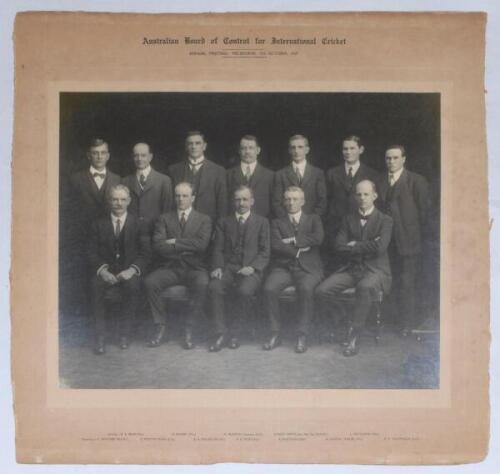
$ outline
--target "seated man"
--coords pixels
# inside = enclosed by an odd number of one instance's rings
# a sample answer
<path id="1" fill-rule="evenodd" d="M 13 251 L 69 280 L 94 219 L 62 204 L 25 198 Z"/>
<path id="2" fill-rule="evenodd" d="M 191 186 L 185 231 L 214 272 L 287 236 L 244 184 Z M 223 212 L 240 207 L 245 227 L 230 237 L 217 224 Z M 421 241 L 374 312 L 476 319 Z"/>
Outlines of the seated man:
<path id="1" fill-rule="evenodd" d="M 193 188 L 191 184 L 186 182 L 181 182 L 175 188 L 175 201 L 177 210 L 162 214 L 157 220 L 153 236 L 153 251 L 158 258 L 160 267 L 145 278 L 145 285 L 152 314 L 156 327 L 155 333 L 147 345 L 153 348 L 161 344 L 166 337 L 166 329 L 165 306 L 161 293 L 168 287 L 181 284 L 189 287 L 191 295 L 191 307 L 185 325 L 184 349 L 190 349 L 194 347 L 192 340 L 192 330 L 198 316 L 202 311 L 209 279 L 205 259 L 205 253 L 210 241 L 212 229 L 211 219 L 207 216 L 194 210 L 192 206 L 194 201 Z"/>
<path id="2" fill-rule="evenodd" d="M 264 295 L 265 307 L 271 324 L 271 335 L 269 341 L 262 346 L 266 350 L 272 350 L 281 343 L 280 332 L 279 295 L 289 285 L 295 285 L 298 299 L 299 315 L 297 330 L 298 337 L 295 350 L 298 354 L 307 351 L 307 338 L 314 308 L 313 297 L 314 289 L 321 281 L 323 273 L 319 250 L 324 238 L 324 232 L 321 218 L 315 214 L 306 214 L 301 210 L 305 202 L 303 190 L 296 186 L 290 186 L 284 193 L 284 207 L 287 212 L 287 216 L 272 220 L 271 245 L 273 256 L 271 272 L 264 285 Z"/>
<path id="3" fill-rule="evenodd" d="M 392 225 L 392 219 L 375 208 L 373 204 L 377 197 L 374 183 L 368 179 L 357 183 L 355 195 L 359 208 L 357 212 L 348 215 L 343 219 L 341 227 L 335 241 L 335 251 L 346 257 L 348 263 L 320 284 L 315 291 L 325 311 L 328 307 L 344 289 L 356 287 L 356 298 L 347 338 L 347 346 L 343 352 L 344 356 L 353 356 L 359 352 L 359 335 L 364 326 L 372 304 L 372 295 L 382 290 L 387 294 L 391 284 L 391 274 L 387 251 L 391 239 Z"/>
<path id="4" fill-rule="evenodd" d="M 256 214 L 251 209 L 255 201 L 251 189 L 246 186 L 240 186 L 234 191 L 235 213 L 219 220 L 216 230 L 212 264 L 211 281 L 209 285 L 209 296 L 211 313 L 215 324 L 216 337 L 209 348 L 210 352 L 217 352 L 228 343 L 229 347 L 234 349 L 240 346 L 238 337 L 242 324 L 242 318 L 247 314 L 251 298 L 256 292 L 261 282 L 263 272 L 269 263 L 270 249 L 269 223 L 267 219 Z M 237 314 L 232 316 L 232 321 L 226 323 L 225 298 L 227 291 L 231 290 Z"/>
<path id="5" fill-rule="evenodd" d="M 95 353 L 100 355 L 105 353 L 105 296 L 109 289 L 117 287 L 121 290 L 121 315 L 119 327 L 120 337 L 119 345 L 123 350 L 128 347 L 131 327 L 139 301 L 140 287 L 140 276 L 144 273 L 150 258 L 150 242 L 147 230 L 133 215 L 127 213 L 127 209 L 131 201 L 130 193 L 127 187 L 118 184 L 110 188 L 108 197 L 111 214 L 94 221 L 92 225 L 89 240 L 89 261 L 93 275 L 91 287 L 91 299 L 93 315 L 95 319 L 96 339 Z"/>

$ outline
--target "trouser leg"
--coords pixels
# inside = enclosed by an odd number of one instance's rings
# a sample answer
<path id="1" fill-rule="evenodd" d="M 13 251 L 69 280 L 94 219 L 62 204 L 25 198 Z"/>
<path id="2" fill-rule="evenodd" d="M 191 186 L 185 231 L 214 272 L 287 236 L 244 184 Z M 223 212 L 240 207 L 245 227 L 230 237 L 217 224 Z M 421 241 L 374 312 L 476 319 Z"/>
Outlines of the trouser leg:
<path id="1" fill-rule="evenodd" d="M 281 328 L 280 316 L 279 297 L 282 291 L 287 287 L 293 284 L 293 281 L 290 272 L 284 269 L 276 268 L 270 273 L 265 282 L 263 292 L 265 310 L 269 319 L 270 327 L 271 332 L 279 332 Z"/>
<path id="2" fill-rule="evenodd" d="M 310 330 L 311 323 L 314 311 L 314 298 L 313 300 L 314 290 L 320 281 L 319 277 L 300 270 L 294 272 L 293 277 L 295 284 L 298 298 L 299 312 L 297 328 L 297 333 L 300 335 L 308 335 Z"/>
<path id="3" fill-rule="evenodd" d="M 235 297 L 234 300 L 236 305 L 231 326 L 231 331 L 233 335 L 240 336 L 243 330 L 244 324 L 250 313 L 250 309 L 252 305 L 252 300 L 260 284 L 261 278 L 256 272 L 254 274 L 246 276 L 240 276 L 236 281 L 234 292 Z"/>
<path id="4" fill-rule="evenodd" d="M 99 276 L 95 276 L 91 282 L 91 306 L 95 327 L 95 332 L 97 337 L 104 337 L 106 330 L 106 322 L 105 320 L 106 310 L 104 302 L 104 295 L 107 289 L 111 286 L 102 280 Z"/>
<path id="5" fill-rule="evenodd" d="M 349 272 L 340 272 L 333 274 L 317 286 L 315 292 L 318 298 L 321 310 L 325 317 L 329 317 L 333 318 L 334 328 L 338 325 L 341 316 L 344 312 L 341 304 L 337 300 L 338 295 L 344 290 L 348 288 L 352 288 L 355 284 L 355 280 Z"/>
<path id="6" fill-rule="evenodd" d="M 185 322 L 186 328 L 192 328 L 195 326 L 200 314 L 203 312 L 203 307 L 206 299 L 209 280 L 208 273 L 203 270 L 194 270 L 187 273 L 185 277 L 186 284 L 189 288 L 191 298 L 190 307 L 186 316 L 186 320 Z"/>
<path id="7" fill-rule="evenodd" d="M 177 274 L 174 270 L 167 268 L 160 268 L 147 276 L 144 281 L 153 320 L 156 325 L 164 325 L 166 322 L 166 312 L 165 303 L 161 293 L 170 286 L 177 284 L 179 282 L 179 278 Z"/>
<path id="8" fill-rule="evenodd" d="M 140 299 L 141 281 L 138 276 L 133 276 L 132 278 L 121 283 L 122 291 L 122 301 L 119 325 L 120 336 L 130 336 L 132 325 L 138 308 Z"/>

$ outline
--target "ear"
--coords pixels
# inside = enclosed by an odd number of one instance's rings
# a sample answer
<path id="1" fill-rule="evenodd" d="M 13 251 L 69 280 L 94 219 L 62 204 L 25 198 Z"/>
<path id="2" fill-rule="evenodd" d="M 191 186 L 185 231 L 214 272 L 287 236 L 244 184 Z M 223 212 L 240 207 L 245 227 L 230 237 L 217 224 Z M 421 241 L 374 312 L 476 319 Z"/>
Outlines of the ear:
<path id="1" fill-rule="evenodd" d="M 360 147 L 360 154 L 364 153 L 365 148 L 364 147 L 362 144 Z"/>

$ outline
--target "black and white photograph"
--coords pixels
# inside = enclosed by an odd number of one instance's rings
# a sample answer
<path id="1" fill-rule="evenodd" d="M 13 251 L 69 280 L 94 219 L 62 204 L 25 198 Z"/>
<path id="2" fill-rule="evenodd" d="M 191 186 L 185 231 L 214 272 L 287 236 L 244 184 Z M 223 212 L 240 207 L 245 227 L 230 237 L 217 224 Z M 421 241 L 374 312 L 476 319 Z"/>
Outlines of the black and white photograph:
<path id="1" fill-rule="evenodd" d="M 61 92 L 59 143 L 59 386 L 70 389 L 193 389 L 439 389 L 440 327 L 440 93 L 296 92 Z"/>

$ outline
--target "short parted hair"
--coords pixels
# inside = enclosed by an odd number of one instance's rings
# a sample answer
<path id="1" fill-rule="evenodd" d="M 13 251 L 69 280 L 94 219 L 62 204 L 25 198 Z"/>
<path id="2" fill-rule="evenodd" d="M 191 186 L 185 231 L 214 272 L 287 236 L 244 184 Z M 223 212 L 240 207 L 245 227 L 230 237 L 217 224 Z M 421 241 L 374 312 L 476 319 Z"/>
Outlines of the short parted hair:
<path id="1" fill-rule="evenodd" d="M 109 144 L 104 139 L 100 138 L 92 138 L 89 142 L 88 150 L 89 149 L 90 151 L 91 148 L 98 147 L 104 145 L 106 145 L 109 151 Z"/>
<path id="2" fill-rule="evenodd" d="M 343 142 L 346 141 L 353 141 L 357 143 L 358 147 L 364 146 L 359 136 L 353 135 L 349 135 L 344 138 L 343 137 Z"/>
<path id="3" fill-rule="evenodd" d="M 246 140 L 255 142 L 258 147 L 260 147 L 259 141 L 258 140 L 256 136 L 247 134 L 248 135 L 244 135 L 240 140 L 241 143 L 241 140 Z"/>
<path id="4" fill-rule="evenodd" d="M 253 191 L 249 186 L 243 185 L 239 185 L 235 190 L 233 194 L 233 196 L 235 196 L 237 192 L 244 191 L 248 191 L 253 199 L 254 195 Z"/>
<path id="5" fill-rule="evenodd" d="M 185 181 L 181 182 L 179 182 L 175 187 L 174 191 L 181 186 L 183 186 L 187 187 L 191 190 L 191 194 L 193 197 L 195 193 L 193 184 L 189 182 Z"/>
<path id="6" fill-rule="evenodd" d="M 368 179 L 366 179 L 361 181 L 356 184 L 356 190 L 358 186 L 363 183 L 369 183 L 371 185 L 372 189 L 372 190 L 375 194 L 377 191 L 376 186 L 374 182 Z"/>
<path id="7" fill-rule="evenodd" d="M 138 145 L 143 145 L 147 146 L 148 150 L 148 153 L 152 153 L 152 148 L 150 144 L 145 141 L 139 141 L 135 143 L 132 148 L 134 148 Z"/>
<path id="8" fill-rule="evenodd" d="M 129 198 L 130 198 L 130 191 L 128 187 L 122 184 L 116 184 L 118 185 L 111 186 L 107 192 L 107 196 L 108 200 L 110 199 L 114 191 L 122 191 L 126 193 Z"/>
<path id="9" fill-rule="evenodd" d="M 200 131 L 194 130 L 192 131 L 188 131 L 185 137 L 185 141 L 186 140 L 192 136 L 200 136 L 204 142 L 206 142 L 205 135 Z"/>
<path id="10" fill-rule="evenodd" d="M 292 192 L 296 192 L 300 193 L 304 198 L 304 193 L 303 189 L 297 186 L 290 186 L 286 188 L 284 192 L 284 196 L 287 193 Z"/>
<path id="11" fill-rule="evenodd" d="M 394 145 L 387 146 L 385 151 L 387 152 L 388 150 L 393 149 L 398 149 L 400 150 L 403 157 L 407 156 L 406 155 L 406 151 L 404 146 L 399 144 L 392 144 Z"/>
<path id="12" fill-rule="evenodd" d="M 308 138 L 303 135 L 299 134 L 296 134 L 291 137 L 290 138 L 288 142 L 289 143 L 295 140 L 301 139 L 302 141 L 303 139 L 307 147 L 308 145 L 309 147 L 309 142 Z"/>

